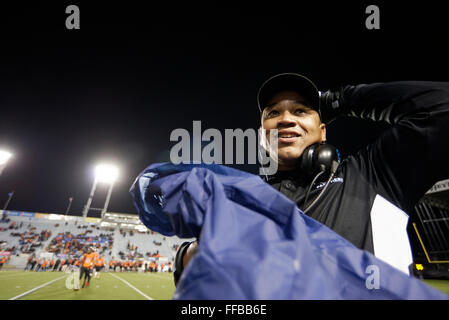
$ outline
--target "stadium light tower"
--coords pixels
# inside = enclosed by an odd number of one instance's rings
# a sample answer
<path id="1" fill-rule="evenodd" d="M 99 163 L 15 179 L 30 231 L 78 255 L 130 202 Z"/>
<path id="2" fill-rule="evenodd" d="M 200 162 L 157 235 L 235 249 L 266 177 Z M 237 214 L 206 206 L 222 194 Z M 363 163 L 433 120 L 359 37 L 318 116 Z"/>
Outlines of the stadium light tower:
<path id="1" fill-rule="evenodd" d="M 95 176 L 91 191 L 88 199 L 83 211 L 83 217 L 87 217 L 89 210 L 96 210 L 101 211 L 101 218 L 103 218 L 108 206 L 111 197 L 113 186 L 118 176 L 118 168 L 115 166 L 107 164 L 101 164 L 96 167 L 95 172 Z M 109 187 L 105 203 L 103 208 L 91 208 L 90 206 L 98 183 L 102 183 L 110 185 Z"/>
<path id="2" fill-rule="evenodd" d="M 9 152 L 4 150 L 0 150 L 0 176 L 2 172 L 9 160 L 12 156 L 13 155 Z"/>

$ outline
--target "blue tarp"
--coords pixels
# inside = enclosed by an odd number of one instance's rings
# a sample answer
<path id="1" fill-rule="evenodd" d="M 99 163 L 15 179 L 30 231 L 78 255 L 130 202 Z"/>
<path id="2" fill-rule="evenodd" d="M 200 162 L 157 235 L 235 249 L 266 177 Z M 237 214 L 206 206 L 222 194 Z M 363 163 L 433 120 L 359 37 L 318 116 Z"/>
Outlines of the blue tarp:
<path id="1" fill-rule="evenodd" d="M 184 270 L 173 299 L 286 299 L 448 299 L 449 297 L 378 259 L 370 253 L 359 249 L 327 227 L 302 213 L 296 204 L 264 182 L 260 177 L 224 166 L 214 165 L 176 165 L 165 163 L 151 165 L 140 174 L 130 190 L 141 220 L 147 227 L 164 235 L 185 238 L 195 237 L 199 239 L 198 252 Z"/>

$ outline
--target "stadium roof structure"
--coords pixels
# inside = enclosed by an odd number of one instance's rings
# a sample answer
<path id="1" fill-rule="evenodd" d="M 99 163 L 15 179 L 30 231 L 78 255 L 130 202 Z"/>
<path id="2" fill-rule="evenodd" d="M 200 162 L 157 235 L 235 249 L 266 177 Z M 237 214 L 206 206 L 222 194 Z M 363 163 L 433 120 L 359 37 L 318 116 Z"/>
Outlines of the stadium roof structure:
<path id="1" fill-rule="evenodd" d="M 148 229 L 140 220 L 138 215 L 122 213 L 106 212 L 100 223 L 100 227 L 117 227 L 125 229 L 135 229 L 142 232 L 148 231 Z"/>
<path id="2" fill-rule="evenodd" d="M 442 180 L 438 182 L 430 189 L 426 193 L 423 198 L 427 202 L 437 207 L 444 209 L 449 210 L 449 179 L 445 179 L 447 180 Z"/>

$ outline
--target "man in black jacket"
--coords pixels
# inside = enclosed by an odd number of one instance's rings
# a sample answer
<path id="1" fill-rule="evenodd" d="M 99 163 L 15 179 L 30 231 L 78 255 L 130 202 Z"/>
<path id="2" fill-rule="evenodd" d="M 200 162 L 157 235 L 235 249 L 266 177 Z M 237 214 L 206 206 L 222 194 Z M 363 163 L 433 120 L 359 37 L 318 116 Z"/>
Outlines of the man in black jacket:
<path id="1" fill-rule="evenodd" d="M 278 129 L 278 173 L 264 177 L 268 183 L 298 204 L 298 208 L 305 209 L 312 202 L 306 214 L 329 227 L 359 248 L 368 251 L 402 271 L 408 274 L 412 258 L 407 232 L 408 215 L 422 196 L 436 182 L 449 177 L 448 154 L 449 148 L 449 83 L 408 81 L 370 84 L 351 85 L 321 93 L 312 81 L 302 75 L 289 73 L 277 75 L 267 80 L 259 90 L 258 99 L 262 125 L 268 136 L 271 130 Z M 362 149 L 357 153 L 339 161 L 339 165 L 319 176 L 301 161 L 315 147 L 326 143 L 326 124 L 342 116 L 350 116 L 373 121 L 384 121 L 391 125 L 374 143 Z M 191 257 L 189 249 L 179 250 L 178 268 L 182 269 Z M 312 162 L 318 160 L 312 153 Z"/>

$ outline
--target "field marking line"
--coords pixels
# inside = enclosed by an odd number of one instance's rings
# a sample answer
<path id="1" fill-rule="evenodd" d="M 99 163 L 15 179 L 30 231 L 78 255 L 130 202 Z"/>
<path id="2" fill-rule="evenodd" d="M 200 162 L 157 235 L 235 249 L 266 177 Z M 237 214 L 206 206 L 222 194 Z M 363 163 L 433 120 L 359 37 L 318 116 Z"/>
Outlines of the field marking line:
<path id="1" fill-rule="evenodd" d="M 154 299 L 148 296 L 138 289 L 125 280 L 120 277 L 117 276 L 111 273 L 108 273 L 112 276 L 123 282 L 131 288 L 143 296 L 148 300 L 154 300 Z"/>
<path id="2" fill-rule="evenodd" d="M 15 300 L 19 299 L 24 296 L 29 294 L 53 283 L 67 276 L 65 275 L 63 276 L 52 280 L 39 286 L 32 289 L 14 297 L 7 300 Z"/>

